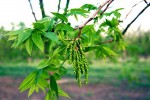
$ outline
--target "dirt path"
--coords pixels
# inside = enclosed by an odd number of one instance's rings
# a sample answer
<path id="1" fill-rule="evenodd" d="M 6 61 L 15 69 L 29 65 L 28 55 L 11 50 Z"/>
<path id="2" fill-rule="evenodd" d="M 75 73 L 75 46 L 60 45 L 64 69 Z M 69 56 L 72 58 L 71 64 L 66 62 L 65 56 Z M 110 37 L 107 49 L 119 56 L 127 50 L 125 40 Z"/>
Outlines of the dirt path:
<path id="1" fill-rule="evenodd" d="M 96 84 L 85 86 L 84 86 L 81 88 L 77 87 L 77 85 L 73 83 L 66 82 L 64 79 L 65 83 L 61 82 L 61 86 L 71 97 L 71 99 L 70 100 L 150 100 L 150 89 L 146 88 L 140 88 L 140 87 L 135 89 L 131 89 L 127 88 L 124 86 L 119 87 L 106 84 Z M 16 79 L 8 77 L 0 77 L 0 100 L 44 100 L 44 95 L 43 93 L 35 94 L 29 98 L 27 96 L 27 92 L 20 94 L 18 90 L 18 86 L 22 80 L 23 79 Z M 69 99 L 64 98 L 60 98 L 60 100 L 69 100 Z"/>

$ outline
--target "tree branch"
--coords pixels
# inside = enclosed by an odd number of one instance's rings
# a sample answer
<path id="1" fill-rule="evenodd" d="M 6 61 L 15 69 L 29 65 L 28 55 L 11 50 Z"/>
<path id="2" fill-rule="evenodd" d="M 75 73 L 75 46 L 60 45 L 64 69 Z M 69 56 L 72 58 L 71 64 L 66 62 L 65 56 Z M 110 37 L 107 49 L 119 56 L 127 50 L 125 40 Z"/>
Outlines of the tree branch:
<path id="1" fill-rule="evenodd" d="M 147 4 L 148 4 L 147 0 L 142 0 Z"/>
<path id="2" fill-rule="evenodd" d="M 123 35 L 127 32 L 128 28 L 132 25 L 141 14 L 150 6 L 150 2 L 146 7 L 144 7 L 136 17 L 129 23 L 123 31 L 122 33 Z"/>
<path id="3" fill-rule="evenodd" d="M 44 9 L 44 5 L 43 0 L 39 0 L 41 13 L 42 13 L 42 18 L 46 17 L 45 10 Z"/>
<path id="4" fill-rule="evenodd" d="M 135 7 L 142 2 L 144 2 L 142 1 L 144 0 L 140 1 L 132 6 L 131 10 L 129 11 L 124 19 L 125 20 L 129 15 L 132 11 L 134 7 Z"/>
<path id="5" fill-rule="evenodd" d="M 66 5 L 64 11 L 65 16 L 66 15 L 70 2 L 70 0 L 67 0 Z"/>
<path id="6" fill-rule="evenodd" d="M 107 10 L 109 6 L 114 0 L 108 0 L 106 1 L 98 7 L 98 8 L 90 18 L 85 21 L 85 23 L 84 23 L 77 28 L 75 29 L 79 29 L 79 31 L 78 36 L 73 40 L 75 40 L 80 37 L 80 36 L 82 32 L 82 28 L 92 20 L 93 20 L 100 10 L 107 4 L 106 8 L 101 12 L 101 15 Z"/>
<path id="7" fill-rule="evenodd" d="M 57 12 L 59 12 L 60 8 L 61 0 L 59 0 L 58 4 L 58 8 Z"/>
<path id="8" fill-rule="evenodd" d="M 98 9 L 87 21 L 86 20 L 84 24 L 83 22 L 83 24 L 79 26 L 79 29 L 81 29 L 88 23 L 95 18 L 95 17 L 102 8 L 103 8 L 107 3 L 109 7 L 110 3 L 113 3 L 111 2 L 115 0 L 108 0 L 106 1 L 98 7 Z M 103 12 L 104 13 L 106 10 L 103 11 Z M 106 8 L 108 8 L 107 6 Z"/>
<path id="9" fill-rule="evenodd" d="M 30 0 L 28 0 L 28 1 L 30 5 L 31 10 L 34 17 L 35 21 L 37 21 L 37 19 L 33 10 L 33 8 Z"/>

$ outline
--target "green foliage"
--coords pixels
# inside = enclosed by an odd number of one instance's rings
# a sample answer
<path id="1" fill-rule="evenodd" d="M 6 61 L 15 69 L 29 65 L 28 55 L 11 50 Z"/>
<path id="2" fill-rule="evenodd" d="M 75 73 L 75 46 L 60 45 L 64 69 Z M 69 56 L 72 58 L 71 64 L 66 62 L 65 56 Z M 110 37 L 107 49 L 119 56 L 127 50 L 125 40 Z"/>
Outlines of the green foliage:
<path id="1" fill-rule="evenodd" d="M 32 54 L 36 47 L 44 54 L 46 54 L 45 60 L 40 61 L 35 71 L 28 75 L 25 79 L 21 84 L 19 88 L 21 92 L 26 91 L 24 90 L 29 90 L 28 95 L 29 97 L 34 91 L 38 92 L 40 89 L 46 93 L 45 100 L 55 100 L 59 95 L 69 97 L 65 92 L 60 89 L 56 81 L 60 79 L 67 71 L 63 65 L 66 61 L 73 65 L 74 69 L 75 76 L 78 82 L 78 85 L 81 86 L 82 82 L 82 78 L 81 74 L 83 74 L 85 78 L 85 82 L 87 85 L 88 77 L 88 67 L 85 53 L 89 51 L 95 53 L 96 57 L 97 56 L 101 55 L 106 58 L 106 56 L 111 57 L 118 55 L 112 50 L 109 47 L 100 45 L 99 42 L 101 42 L 105 39 L 106 40 L 110 38 L 119 44 L 122 39 L 122 35 L 119 29 L 119 19 L 121 14 L 118 11 L 122 9 L 118 9 L 109 13 L 103 14 L 105 15 L 98 14 L 95 19 L 93 24 L 83 26 L 83 28 L 75 29 L 72 27 L 70 22 L 68 22 L 68 18 L 73 15 L 78 21 L 78 15 L 82 16 L 87 18 L 91 10 L 98 10 L 95 6 L 90 4 L 86 4 L 81 7 L 68 10 L 65 10 L 64 14 L 57 13 L 52 11 L 53 17 L 46 17 L 33 23 L 33 27 L 22 30 L 18 30 L 9 33 L 5 36 L 9 36 L 9 40 L 14 40 L 13 47 L 25 48 L 30 55 Z M 109 15 L 114 15 L 109 19 L 105 19 L 102 23 L 98 25 L 98 29 L 96 29 L 96 22 L 98 23 L 100 19 L 104 18 Z M 104 32 L 106 32 L 106 37 L 101 34 Z M 122 44 L 119 45 L 123 46 Z"/>
<path id="2" fill-rule="evenodd" d="M 139 56 L 148 57 L 150 54 L 150 45 L 147 44 L 150 44 L 150 31 L 146 31 L 148 32 L 143 32 L 139 33 L 140 34 L 136 36 L 131 35 L 131 37 L 126 37 L 127 42 L 128 40 L 128 45 L 126 49 L 127 53 L 127 55 L 130 55 L 135 57 Z M 137 33 L 135 33 L 137 34 L 139 34 Z"/>
<path id="3" fill-rule="evenodd" d="M 46 32 L 42 34 L 44 35 L 44 36 L 53 41 L 57 43 L 58 43 L 58 38 L 56 34 L 52 32 Z"/>

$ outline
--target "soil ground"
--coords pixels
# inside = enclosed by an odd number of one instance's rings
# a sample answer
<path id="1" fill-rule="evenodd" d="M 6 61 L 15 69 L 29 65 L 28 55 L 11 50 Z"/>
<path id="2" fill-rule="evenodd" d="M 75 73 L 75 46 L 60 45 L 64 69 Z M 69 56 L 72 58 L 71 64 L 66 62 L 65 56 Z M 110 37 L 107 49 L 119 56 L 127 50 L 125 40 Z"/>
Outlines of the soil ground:
<path id="1" fill-rule="evenodd" d="M 67 79 L 65 79 L 60 82 L 59 82 L 63 90 L 65 90 L 70 95 L 71 99 L 64 98 L 60 98 L 60 100 L 150 100 L 150 88 L 143 87 L 133 88 L 126 88 L 129 87 L 124 84 L 120 86 L 116 86 L 108 84 L 100 83 L 92 84 L 84 86 L 80 88 L 77 85 L 77 84 L 69 82 L 69 80 Z M 42 93 L 35 93 L 30 97 L 28 99 L 27 92 L 21 93 L 19 92 L 18 87 L 21 82 L 23 79 L 21 78 L 17 79 L 19 78 L 4 77 L 0 77 L 0 100 L 44 100 L 44 94 Z"/>

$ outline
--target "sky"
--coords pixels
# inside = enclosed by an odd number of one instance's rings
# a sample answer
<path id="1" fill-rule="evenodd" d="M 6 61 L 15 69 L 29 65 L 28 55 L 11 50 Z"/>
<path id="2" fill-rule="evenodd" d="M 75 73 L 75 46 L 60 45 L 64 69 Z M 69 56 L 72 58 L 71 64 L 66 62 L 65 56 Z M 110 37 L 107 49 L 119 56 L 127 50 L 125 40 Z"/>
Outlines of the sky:
<path id="1" fill-rule="evenodd" d="M 11 29 L 11 23 L 13 23 L 16 25 L 20 22 L 24 22 L 28 28 L 29 27 L 30 27 L 34 21 L 35 21 L 30 8 L 28 0 L 0 0 L 0 26 L 4 26 L 6 30 L 7 29 Z M 150 6 L 137 20 L 131 27 L 130 30 L 137 30 L 140 25 L 141 27 L 141 29 L 146 31 L 149 30 L 150 30 Z M 122 15 L 121 19 L 124 19 L 127 13 L 129 12 L 133 5 L 142 0 L 115 0 L 111 6 L 111 9 L 123 8 L 125 9 L 121 11 Z M 81 6 L 86 3 L 87 4 L 93 4 L 97 6 L 106 0 L 70 0 L 70 3 L 69 8 L 77 8 Z M 123 24 L 121 25 L 123 29 L 124 28 L 125 28 L 128 23 L 133 20 L 133 18 L 147 5 L 143 2 L 141 3 L 135 7 L 133 9 L 129 16 L 125 19 Z M 44 7 L 47 15 L 51 14 L 49 13 L 52 12 L 56 12 L 58 3 L 59 0 L 43 0 L 44 2 Z M 41 14 L 38 0 L 31 0 L 35 14 L 36 14 L 37 19 L 41 19 Z M 77 22 L 73 19 L 70 20 L 75 24 L 80 25 L 83 21 L 87 20 L 83 18 L 81 22 Z M 61 8 L 64 8 L 66 0 L 62 0 Z M 150 0 L 146 0 L 149 2 L 150 2 Z"/>

